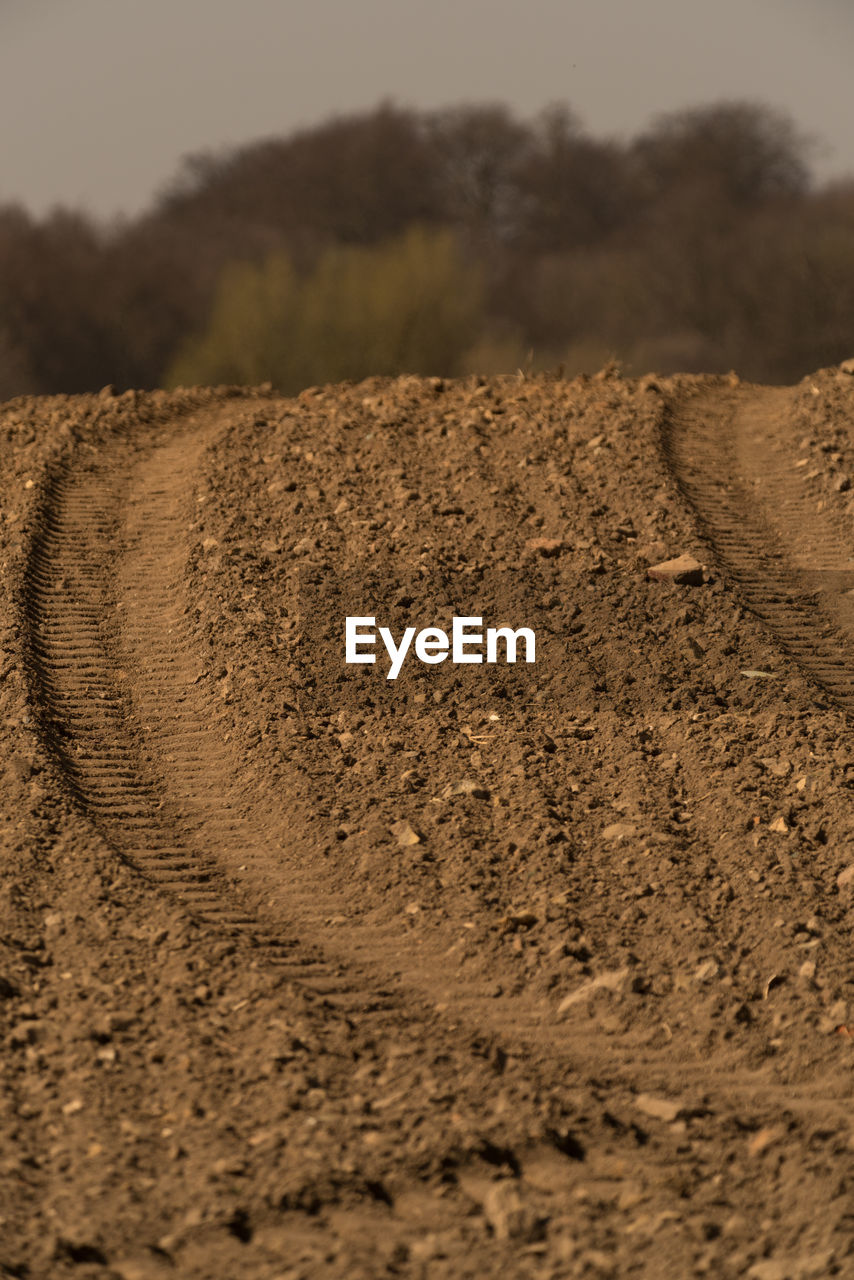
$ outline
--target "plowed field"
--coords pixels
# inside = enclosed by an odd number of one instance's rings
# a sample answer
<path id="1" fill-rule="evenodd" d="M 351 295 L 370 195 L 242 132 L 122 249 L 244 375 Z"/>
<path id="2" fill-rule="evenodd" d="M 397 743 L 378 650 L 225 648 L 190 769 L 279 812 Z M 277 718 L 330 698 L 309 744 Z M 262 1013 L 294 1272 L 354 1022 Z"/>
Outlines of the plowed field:
<path id="1" fill-rule="evenodd" d="M 625 379 L 611 368 L 592 378 L 400 379 L 312 389 L 289 401 L 264 388 L 18 400 L 0 407 L 0 872 L 0 1276 L 89 1280 L 313 1280 L 317 1278 L 602 1277 L 854 1277 L 854 950 L 854 769 L 848 740 L 854 689 L 854 376 L 826 369 L 792 388 L 748 386 L 734 376 Z M 410 651 L 394 681 L 381 647 L 375 664 L 345 664 L 345 616 L 372 616 L 398 639 L 406 627 L 451 629 L 453 616 L 536 631 L 536 663 L 423 663 Z M 703 564 L 702 583 L 657 581 L 647 569 L 682 554 Z"/>

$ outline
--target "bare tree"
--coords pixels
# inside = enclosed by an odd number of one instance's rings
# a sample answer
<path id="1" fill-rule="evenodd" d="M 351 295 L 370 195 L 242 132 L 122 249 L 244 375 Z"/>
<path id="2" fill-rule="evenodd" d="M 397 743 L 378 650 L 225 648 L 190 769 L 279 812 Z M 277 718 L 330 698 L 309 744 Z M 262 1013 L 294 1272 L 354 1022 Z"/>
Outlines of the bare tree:
<path id="1" fill-rule="evenodd" d="M 721 103 L 663 115 L 634 143 L 632 154 L 641 190 L 649 201 L 668 197 L 680 188 L 693 186 L 742 208 L 771 199 L 804 195 L 811 185 L 808 159 L 811 143 L 786 114 L 760 104 L 739 101 Z"/>

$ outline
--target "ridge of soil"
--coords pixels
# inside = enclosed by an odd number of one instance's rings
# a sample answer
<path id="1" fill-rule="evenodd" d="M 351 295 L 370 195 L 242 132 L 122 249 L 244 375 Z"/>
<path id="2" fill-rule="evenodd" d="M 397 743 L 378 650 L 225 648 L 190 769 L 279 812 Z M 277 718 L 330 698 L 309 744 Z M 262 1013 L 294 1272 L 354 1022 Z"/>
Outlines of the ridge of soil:
<path id="1" fill-rule="evenodd" d="M 850 1222 L 852 1006 L 850 900 L 854 869 L 848 750 L 854 582 L 850 431 L 854 378 L 827 369 L 794 388 L 760 388 L 717 377 L 627 380 L 611 369 L 592 379 L 376 379 L 281 399 L 265 388 L 26 400 L 0 407 L 2 510 L 3 877 L 0 977 L 4 1086 L 0 1271 L 26 1277 L 603 1276 L 854 1275 Z M 392 683 L 383 668 L 343 666 L 343 617 L 376 613 L 378 625 L 447 626 L 453 614 L 537 629 L 537 664 L 481 668 L 406 664 Z M 707 565 L 702 587 L 649 581 L 648 565 L 688 551 Z"/>

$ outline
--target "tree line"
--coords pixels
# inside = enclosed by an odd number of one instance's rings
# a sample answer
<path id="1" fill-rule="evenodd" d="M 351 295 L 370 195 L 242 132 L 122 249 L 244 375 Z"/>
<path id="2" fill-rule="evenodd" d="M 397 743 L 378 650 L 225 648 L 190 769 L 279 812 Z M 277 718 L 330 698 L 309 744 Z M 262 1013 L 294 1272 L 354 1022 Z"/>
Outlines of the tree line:
<path id="1" fill-rule="evenodd" d="M 854 353 L 854 179 L 817 187 L 810 169 L 811 144 L 789 117 L 759 103 L 723 102 L 666 114 L 633 139 L 617 141 L 591 137 L 564 104 L 524 121 L 500 103 L 420 112 L 390 104 L 239 148 L 191 157 L 149 211 L 108 227 L 80 212 L 58 209 L 40 221 L 15 204 L 0 205 L 0 396 L 196 383 L 273 381 L 281 390 L 373 373 L 488 373 L 559 366 L 573 374 L 617 357 L 633 371 L 730 370 L 757 381 L 787 382 Z"/>

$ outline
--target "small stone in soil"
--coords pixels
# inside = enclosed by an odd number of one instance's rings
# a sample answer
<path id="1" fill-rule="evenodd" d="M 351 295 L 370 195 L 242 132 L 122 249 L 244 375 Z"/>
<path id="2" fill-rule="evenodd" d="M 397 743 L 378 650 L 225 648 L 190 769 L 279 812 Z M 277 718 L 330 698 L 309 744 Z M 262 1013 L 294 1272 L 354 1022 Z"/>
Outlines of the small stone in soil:
<path id="1" fill-rule="evenodd" d="M 636 834 L 637 830 L 636 826 L 632 824 L 624 822 L 616 822 L 604 828 L 602 832 L 602 838 L 608 841 L 614 840 L 619 841 L 630 838 Z"/>
<path id="2" fill-rule="evenodd" d="M 489 790 L 474 780 L 466 779 L 446 787 L 443 793 L 443 798 L 449 798 L 454 796 L 467 795 L 476 799 L 487 800 L 491 797 Z"/>
<path id="3" fill-rule="evenodd" d="M 559 555 L 564 545 L 563 540 L 544 537 L 539 537 L 527 541 L 525 545 L 528 552 L 534 554 L 538 554 L 547 558 L 551 558 Z"/>
<path id="4" fill-rule="evenodd" d="M 699 586 L 703 584 L 703 566 L 691 556 L 684 554 L 671 560 L 663 561 L 649 567 L 647 571 L 647 577 L 653 581 L 670 582 L 681 585 Z"/>
<path id="5" fill-rule="evenodd" d="M 420 833 L 414 829 L 410 823 L 404 820 L 395 823 L 391 826 L 390 830 L 401 847 L 410 847 L 421 843 L 422 837 Z"/>
<path id="6" fill-rule="evenodd" d="M 635 1099 L 635 1106 L 646 1115 L 670 1123 L 676 1120 L 684 1109 L 681 1103 L 647 1094 L 640 1094 Z"/>

